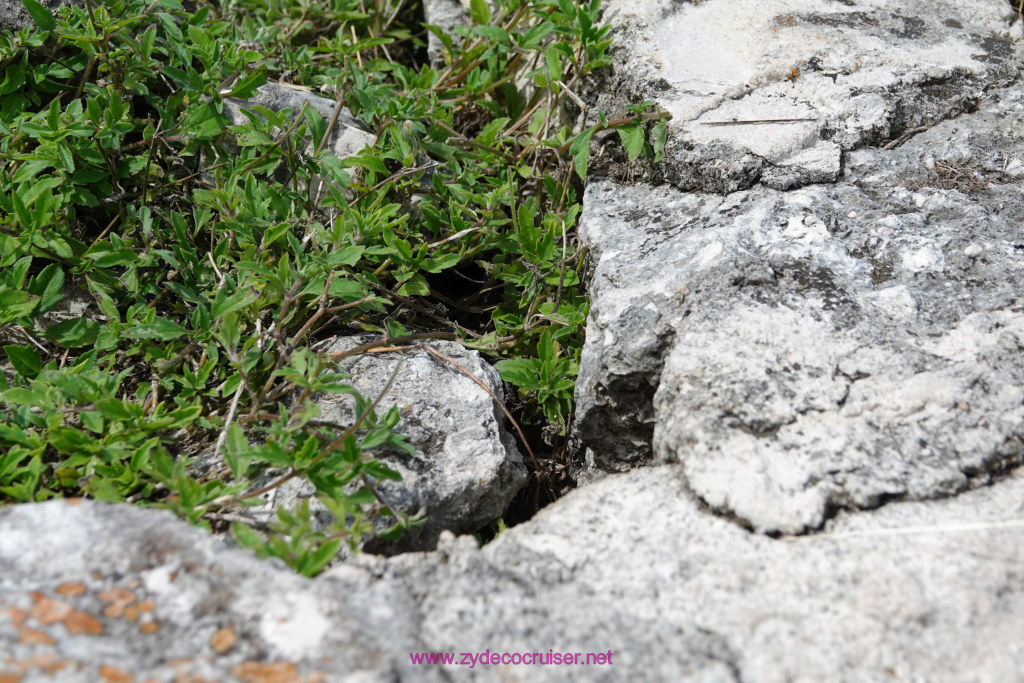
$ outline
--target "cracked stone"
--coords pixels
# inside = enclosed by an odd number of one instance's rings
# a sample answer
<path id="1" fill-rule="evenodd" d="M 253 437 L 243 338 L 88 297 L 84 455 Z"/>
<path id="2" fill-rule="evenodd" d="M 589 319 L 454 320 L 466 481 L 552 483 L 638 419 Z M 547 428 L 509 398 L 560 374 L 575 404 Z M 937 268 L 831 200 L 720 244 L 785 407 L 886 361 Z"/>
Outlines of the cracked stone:
<path id="1" fill-rule="evenodd" d="M 988 482 L 1024 457 L 1024 317 L 1020 292 L 1024 290 L 1024 256 L 1016 246 L 1024 207 L 1014 182 L 1000 175 L 1000 157 L 1021 153 L 1018 117 L 1007 115 L 1022 105 L 1019 90 L 992 91 L 984 108 L 970 117 L 941 123 L 897 149 L 855 150 L 841 182 L 784 191 L 761 187 L 722 196 L 596 181 L 588 186 L 580 232 L 597 261 L 591 285 L 592 305 L 577 394 L 577 433 L 587 448 L 579 474 L 584 481 L 647 461 L 682 463 L 695 493 L 711 507 L 765 533 L 795 533 L 818 528 L 837 510 L 871 508 L 892 500 L 942 498 Z M 930 154 L 943 163 L 960 163 L 970 149 L 987 187 L 946 188 L 921 162 Z M 625 449 L 649 433 L 651 447 Z"/>
<path id="2" fill-rule="evenodd" d="M 593 86 L 594 111 L 621 112 L 627 104 L 651 98 L 672 115 L 663 175 L 680 189 L 727 193 L 760 184 L 780 190 L 838 180 L 845 151 L 868 145 L 883 145 L 974 109 L 987 89 L 1011 83 L 1018 74 L 1019 44 L 1008 37 L 1010 6 L 995 0 L 942 3 L 922 13 L 919 4 L 906 0 L 863 6 L 820 0 L 748 4 L 721 2 L 680 3 L 669 0 L 650 0 L 641 3 L 613 0 L 605 4 L 605 15 L 617 37 L 613 55 L 614 72 Z M 739 121 L 760 122 L 743 125 L 722 125 Z"/>

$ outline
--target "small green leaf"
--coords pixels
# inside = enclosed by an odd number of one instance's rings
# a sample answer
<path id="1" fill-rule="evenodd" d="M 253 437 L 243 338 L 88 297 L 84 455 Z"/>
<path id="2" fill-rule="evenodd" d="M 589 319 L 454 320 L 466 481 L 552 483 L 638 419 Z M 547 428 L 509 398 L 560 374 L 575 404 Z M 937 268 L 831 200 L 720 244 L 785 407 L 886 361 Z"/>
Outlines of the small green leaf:
<path id="1" fill-rule="evenodd" d="M 23 197 L 20 193 L 21 187 L 11 195 L 11 199 L 14 206 L 16 216 L 20 227 L 23 232 L 29 232 L 35 225 L 28 210 L 27 205 Z"/>
<path id="2" fill-rule="evenodd" d="M 96 402 L 95 405 L 96 410 L 107 419 L 113 421 L 130 421 L 142 417 L 143 411 L 141 405 L 133 404 L 128 404 L 118 399 L 112 398 L 105 400 Z"/>
<path id="3" fill-rule="evenodd" d="M 215 339 L 217 339 L 227 351 L 234 352 L 238 347 L 242 331 L 238 323 L 237 315 L 229 313 L 220 318 L 221 323 L 219 329 L 215 330 L 213 334 Z"/>
<path id="4" fill-rule="evenodd" d="M 474 22 L 479 25 L 485 25 L 490 23 L 491 17 L 491 12 L 486 0 L 471 0 L 470 7 L 470 15 Z"/>
<path id="5" fill-rule="evenodd" d="M 389 468 L 382 462 L 374 460 L 366 463 L 364 467 L 364 472 L 368 475 L 375 479 L 384 479 L 396 481 L 401 481 L 401 475 L 397 472 Z"/>
<path id="6" fill-rule="evenodd" d="M 574 167 L 581 180 L 585 180 L 587 171 L 590 149 L 590 141 L 597 128 L 596 126 L 587 129 L 576 136 L 570 146 L 569 150 L 574 160 Z"/>
<path id="7" fill-rule="evenodd" d="M 325 263 L 328 267 L 335 269 L 344 266 L 350 266 L 356 264 L 362 256 L 365 248 L 361 246 L 350 246 L 341 248 L 335 250 L 326 257 Z"/>
<path id="8" fill-rule="evenodd" d="M 166 416 L 166 421 L 161 428 L 170 429 L 178 429 L 189 425 L 202 415 L 202 406 L 190 406 L 192 407 L 181 408 L 173 411 Z"/>
<path id="9" fill-rule="evenodd" d="M 56 21 L 51 11 L 45 6 L 36 0 L 21 0 L 26 10 L 38 28 L 44 31 L 53 31 L 56 27 Z"/>
<path id="10" fill-rule="evenodd" d="M 75 348 L 94 345 L 101 327 L 100 323 L 80 318 L 76 318 L 63 321 L 54 325 L 43 332 L 42 336 L 53 341 L 66 348 Z"/>
<path id="11" fill-rule="evenodd" d="M 399 288 L 397 293 L 402 296 L 427 296 L 430 292 L 429 286 L 422 274 L 416 273 Z"/>
<path id="12" fill-rule="evenodd" d="M 226 289 L 220 289 L 218 293 L 217 297 L 213 304 L 211 314 L 214 319 L 218 319 L 245 307 L 259 299 L 259 294 L 249 289 L 244 289 L 229 296 L 225 296 Z"/>
<path id="13" fill-rule="evenodd" d="M 59 237 L 53 237 L 47 241 L 47 248 L 54 254 L 62 258 L 71 259 L 74 257 L 74 253 L 67 241 Z"/>
<path id="14" fill-rule="evenodd" d="M 449 253 L 424 261 L 423 266 L 424 270 L 431 273 L 439 273 L 454 266 L 459 264 L 462 259 L 462 255 L 458 253 Z"/>
<path id="15" fill-rule="evenodd" d="M 542 387 L 538 377 L 536 361 L 532 359 L 525 359 L 519 358 L 499 361 L 495 366 L 503 380 L 528 391 L 537 391 Z"/>
<path id="16" fill-rule="evenodd" d="M 547 70 L 547 75 L 549 79 L 549 84 L 553 84 L 556 81 L 561 80 L 562 76 L 562 53 L 557 50 L 553 46 L 549 46 L 545 52 L 545 58 Z"/>
<path id="17" fill-rule="evenodd" d="M 243 478 L 246 474 L 252 458 L 248 456 L 251 448 L 243 432 L 237 423 L 232 423 L 228 429 L 224 446 L 225 460 L 233 475 L 237 478 Z"/>
<path id="18" fill-rule="evenodd" d="M 62 290 L 64 283 L 64 272 L 60 265 L 51 263 L 36 275 L 30 283 L 28 289 L 30 293 L 40 297 L 39 305 L 36 311 L 38 313 L 45 313 L 53 309 L 63 298 Z"/>
<path id="19" fill-rule="evenodd" d="M 302 445 L 293 450 L 291 464 L 295 470 L 304 470 L 308 468 L 317 454 L 319 450 L 320 441 L 315 435 L 310 435 L 303 441 Z"/>
<path id="20" fill-rule="evenodd" d="M 103 416 L 97 411 L 86 411 L 79 414 L 79 418 L 81 422 L 87 429 L 96 434 L 102 434 L 104 429 L 104 423 Z"/>
<path id="21" fill-rule="evenodd" d="M 104 287 L 95 282 L 91 278 L 87 278 L 87 283 L 90 291 L 96 300 L 101 312 L 111 320 L 121 322 L 120 313 L 117 308 L 115 303 Z"/>
<path id="22" fill-rule="evenodd" d="M 376 447 L 388 441 L 390 434 L 387 430 L 375 430 L 367 434 L 359 444 L 359 448 L 364 451 L 367 451 Z"/>
<path id="23" fill-rule="evenodd" d="M 30 380 L 35 378 L 39 373 L 41 369 L 41 360 L 39 354 L 34 348 L 26 346 L 18 346 L 10 345 L 3 347 L 4 351 L 17 373 L 26 379 Z"/>
<path id="24" fill-rule="evenodd" d="M 227 96 L 235 97 L 243 99 L 247 99 L 255 95 L 258 88 L 267 82 L 267 66 L 260 66 L 256 71 L 238 80 Z"/>
<path id="25" fill-rule="evenodd" d="M 349 167 L 354 166 L 359 166 L 371 171 L 379 173 L 383 175 L 388 175 L 388 169 L 380 159 L 370 154 L 365 154 L 348 158 L 345 162 L 345 166 Z"/>
<path id="26" fill-rule="evenodd" d="M 144 34 L 140 42 L 143 55 L 148 58 L 152 53 L 155 42 L 156 34 L 155 26 L 151 26 Z"/>
<path id="27" fill-rule="evenodd" d="M 57 146 L 57 152 L 63 166 L 70 173 L 74 173 L 75 169 L 75 165 L 71 151 L 66 142 L 60 141 Z"/>
<path id="28" fill-rule="evenodd" d="M 643 151 L 645 140 L 644 130 L 642 125 L 633 125 L 620 128 L 617 131 L 627 151 L 630 162 L 635 161 Z"/>
<path id="29" fill-rule="evenodd" d="M 517 215 L 520 231 L 530 233 L 534 232 L 535 228 L 535 220 L 534 213 L 526 203 L 518 205 Z"/>
<path id="30" fill-rule="evenodd" d="M 545 329 L 538 341 L 538 356 L 540 360 L 545 361 L 553 360 L 555 356 L 554 346 L 551 337 L 550 330 Z"/>
<path id="31" fill-rule="evenodd" d="M 266 545 L 262 538 L 254 531 L 249 527 L 241 523 L 234 523 L 231 527 L 231 532 L 236 541 L 243 547 L 256 551 L 261 556 L 266 556 Z"/>
<path id="32" fill-rule="evenodd" d="M 317 575 L 330 561 L 336 557 L 340 548 L 342 543 L 342 538 L 330 540 L 321 545 L 312 553 L 305 556 L 300 563 L 297 569 L 302 575 L 310 577 Z"/>
<path id="33" fill-rule="evenodd" d="M 485 126 L 477 136 L 477 140 L 480 144 L 489 145 L 494 142 L 498 134 L 511 120 L 507 117 L 502 117 L 494 120 Z"/>
<path id="34" fill-rule="evenodd" d="M 508 33 L 502 28 L 498 26 L 481 25 L 474 28 L 474 32 L 493 42 L 507 44 L 511 43 Z"/>
<path id="35" fill-rule="evenodd" d="M 551 21 L 545 21 L 542 23 L 534 26 L 521 35 L 516 37 L 521 47 L 532 50 L 538 48 L 541 42 L 550 32 L 556 28 L 555 24 Z"/>

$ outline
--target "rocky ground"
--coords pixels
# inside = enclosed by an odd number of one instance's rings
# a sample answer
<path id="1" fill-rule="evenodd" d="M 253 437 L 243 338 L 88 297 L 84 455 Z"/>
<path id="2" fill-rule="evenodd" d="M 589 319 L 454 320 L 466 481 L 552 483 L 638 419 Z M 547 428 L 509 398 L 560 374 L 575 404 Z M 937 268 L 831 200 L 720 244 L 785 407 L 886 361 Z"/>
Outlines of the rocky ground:
<path id="1" fill-rule="evenodd" d="M 577 489 L 484 547 L 431 526 L 411 545 L 426 552 L 356 557 L 311 581 L 243 553 L 165 513 L 87 502 L 56 501 L 0 511 L 0 680 L 156 681 L 599 680 L 747 681 L 1014 680 L 1024 678 L 1024 479 L 1018 470 L 1024 454 L 1024 266 L 1021 23 L 1004 0 L 919 3 L 902 0 L 795 0 L 754 3 L 611 0 L 604 10 L 617 35 L 614 69 L 585 93 L 593 107 L 617 116 L 630 103 L 650 97 L 673 114 L 666 161 L 658 168 L 629 163 L 609 151 L 588 183 L 580 231 L 593 256 L 592 306 L 576 399 Z M 486 452 L 477 472 L 439 494 L 417 489 L 418 506 L 466 503 L 446 526 L 463 531 L 510 497 L 523 480 L 522 462 L 486 394 L 458 372 L 440 378 L 426 358 L 409 358 L 429 393 L 448 380 L 477 409 L 468 416 L 424 407 L 443 431 L 417 433 L 426 457 L 406 463 L 409 481 L 441 481 L 430 465 Z M 611 653 L 610 663 L 587 666 L 484 664 L 416 665 L 409 653 L 553 652 Z M 497 385 L 492 371 L 478 364 L 473 372 Z M 491 498 L 477 485 L 485 479 L 499 488 Z"/>

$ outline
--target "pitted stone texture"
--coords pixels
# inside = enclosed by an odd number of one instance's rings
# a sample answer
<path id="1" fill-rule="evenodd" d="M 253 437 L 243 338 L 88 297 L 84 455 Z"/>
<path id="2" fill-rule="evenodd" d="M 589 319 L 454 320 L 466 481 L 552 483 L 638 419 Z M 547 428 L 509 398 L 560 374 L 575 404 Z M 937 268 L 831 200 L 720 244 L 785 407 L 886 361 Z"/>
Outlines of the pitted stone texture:
<path id="1" fill-rule="evenodd" d="M 666 465 L 613 476 L 565 497 L 480 550 L 472 538 L 443 535 L 436 552 L 384 557 L 363 556 L 312 581 L 226 545 L 164 512 L 123 505 L 58 501 L 0 509 L 0 673 L 24 682 L 120 680 L 314 681 L 469 680 L 622 680 L 623 675 L 655 681 L 929 680 L 1019 680 L 1024 674 L 1024 650 L 1018 640 L 1024 625 L 1024 578 L 1019 570 L 1024 554 L 1024 479 L 1018 474 L 955 499 L 891 505 L 877 511 L 835 517 L 822 534 L 783 540 L 752 534 L 707 512 L 689 493 L 680 466 Z M 409 653 L 506 653 L 612 652 L 611 666 L 486 665 L 412 666 Z"/>
<path id="2" fill-rule="evenodd" d="M 395 584 L 374 581 L 367 572 L 349 567 L 333 572 L 330 580 L 309 581 L 276 563 L 259 560 L 247 552 L 232 549 L 167 512 L 91 502 L 51 502 L 0 509 L 0 679 L 31 683 L 56 680 L 72 683 L 130 680 L 167 682 L 184 680 L 239 681 L 324 681 L 441 680 L 436 669 L 411 667 L 409 653 L 423 649 L 416 634 L 418 614 L 407 593 Z"/>
<path id="3" fill-rule="evenodd" d="M 868 3 L 827 0 L 775 0 L 753 3 L 712 0 L 700 2 L 610 0 L 604 8 L 617 40 L 613 49 L 614 74 L 593 87 L 594 110 L 618 113 L 627 105 L 651 98 L 673 115 L 663 175 L 681 189 L 726 193 L 759 183 L 780 189 L 837 180 L 844 151 L 865 145 L 881 145 L 974 108 L 987 89 L 1014 81 L 1020 67 L 1019 26 L 1011 28 L 1012 10 L 1004 0 L 940 0 L 923 7 L 913 0 L 880 0 Z M 784 123 L 717 126 L 706 124 L 769 119 L 811 119 Z"/>
<path id="4" fill-rule="evenodd" d="M 396 381 L 382 399 L 381 406 L 397 405 L 402 419 L 398 429 L 416 448 L 415 456 L 400 455 L 384 457 L 385 462 L 403 476 L 400 482 L 384 482 L 380 488 L 386 500 L 408 514 L 422 510 L 427 518 L 425 525 L 407 533 L 394 547 L 380 548 L 384 551 L 432 548 L 442 530 L 464 533 L 475 531 L 504 514 L 513 497 L 528 480 L 526 468 L 513 436 L 504 429 L 505 416 L 495 399 L 458 368 L 421 350 L 392 354 L 364 354 L 341 362 L 352 376 L 352 384 L 365 395 L 374 397 L 384 388 L 397 363 L 403 362 Z M 478 354 L 452 342 L 429 342 L 429 346 L 467 369 L 503 401 L 502 383 L 495 369 Z M 322 400 L 322 414 L 325 419 L 343 421 L 352 414 L 349 399 L 335 396 Z M 353 340 L 342 340 L 327 351 L 341 351 L 353 345 Z"/>
<path id="5" fill-rule="evenodd" d="M 468 14 L 463 8 L 459 0 L 424 0 L 423 7 L 425 23 L 439 28 L 456 42 L 460 41 L 455 32 L 457 27 L 470 24 L 470 18 Z M 442 41 L 433 33 L 428 31 L 428 56 L 431 63 L 439 68 L 444 65 L 445 50 Z"/>
<path id="6" fill-rule="evenodd" d="M 669 188 L 623 187 L 608 181 L 592 182 L 587 191 L 580 232 L 596 258 L 590 319 L 577 390 L 577 432 L 588 448 L 584 479 L 596 470 L 622 470 L 650 456 L 622 446 L 652 435 L 654 461 L 682 461 L 695 493 L 711 506 L 765 532 L 796 532 L 817 527 L 835 510 L 869 508 L 893 499 L 925 499 L 955 494 L 1021 462 L 1024 451 L 1024 256 L 1019 227 L 1024 218 L 1024 203 L 1013 173 L 1023 157 L 1020 93 L 994 93 L 981 112 L 942 123 L 895 150 L 854 151 L 842 182 L 785 192 L 762 188 L 728 195 L 684 194 Z"/>
<path id="7" fill-rule="evenodd" d="M 401 481 L 380 481 L 376 488 L 388 505 L 410 516 L 422 512 L 426 518 L 424 525 L 409 530 L 395 542 L 379 538 L 368 541 L 364 549 L 385 554 L 433 548 L 441 532 L 469 533 L 478 530 L 504 514 L 514 496 L 529 478 L 515 440 L 504 428 L 504 414 L 491 396 L 458 368 L 419 349 L 405 352 L 364 354 L 343 359 L 340 364 L 352 375 L 349 383 L 368 399 L 375 399 L 388 383 L 398 363 L 403 363 L 395 380 L 378 404 L 377 414 L 382 417 L 393 404 L 398 407 L 401 420 L 396 429 L 416 448 L 415 455 L 381 450 L 372 454 L 402 476 Z M 461 365 L 483 382 L 500 400 L 504 393 L 497 372 L 475 351 L 469 351 L 454 342 L 430 342 L 429 346 Z M 268 504 L 254 513 L 269 518 L 277 507 L 290 507 L 314 494 L 311 483 L 294 479 L 282 486 Z M 340 429 L 354 421 L 353 399 L 347 395 L 320 396 L 320 419 L 338 424 Z M 324 351 L 340 352 L 377 339 L 365 337 L 339 339 Z M 396 521 L 375 508 L 375 528 L 380 531 Z M 312 500 L 311 510 L 325 510 L 318 501 Z"/>
<path id="8" fill-rule="evenodd" d="M 612 650 L 612 667 L 450 667 L 470 680 L 557 680 L 742 681 L 1017 680 L 1024 676 L 1024 652 L 1018 636 L 1024 626 L 1024 575 L 1018 570 L 1024 555 L 1024 482 L 1019 476 L 951 500 L 895 504 L 871 512 L 838 516 L 823 534 L 784 540 L 754 534 L 706 512 L 688 493 L 679 466 L 661 466 L 610 476 L 557 501 L 528 522 L 507 531 L 481 550 L 460 542 L 433 556 L 389 558 L 384 576 L 404 580 L 422 606 L 424 618 L 419 633 L 430 648 L 441 651 L 588 652 Z"/>
<path id="9" fill-rule="evenodd" d="M 22 2 L 20 0 L 0 3 L 0 30 L 19 31 L 27 27 L 35 29 L 35 24 L 26 10 Z M 41 4 L 45 6 L 56 18 L 65 5 L 77 5 L 82 7 L 83 3 L 79 0 L 40 0 Z"/>

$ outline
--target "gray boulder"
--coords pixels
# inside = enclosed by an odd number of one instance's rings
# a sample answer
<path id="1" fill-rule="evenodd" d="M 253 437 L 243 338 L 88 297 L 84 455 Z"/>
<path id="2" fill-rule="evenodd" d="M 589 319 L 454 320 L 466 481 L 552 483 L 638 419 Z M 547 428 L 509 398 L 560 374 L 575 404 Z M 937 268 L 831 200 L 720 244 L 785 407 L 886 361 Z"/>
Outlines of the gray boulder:
<path id="1" fill-rule="evenodd" d="M 1024 626 L 1024 585 L 1018 568 L 1024 548 L 1020 517 L 1024 480 L 1018 473 L 991 487 L 942 501 L 892 504 L 877 511 L 838 515 L 821 534 L 779 540 L 751 533 L 709 512 L 690 493 L 679 465 L 667 465 L 607 478 L 569 495 L 480 550 L 473 539 L 444 535 L 437 551 L 388 558 L 364 556 L 310 581 L 233 549 L 164 512 L 101 503 L 56 501 L 0 509 L 0 673 L 23 681 L 180 680 L 196 677 L 219 681 L 556 680 L 748 681 L 835 680 L 1016 680 L 1024 671 L 1018 636 Z M 526 653 L 534 665 L 482 664 L 481 654 Z M 458 664 L 414 665 L 410 654 L 452 652 Z M 549 664 L 555 652 L 571 654 L 572 666 Z M 604 663 L 585 665 L 588 652 Z"/>
<path id="2" fill-rule="evenodd" d="M 732 514 L 758 530 L 791 532 L 816 528 L 838 508 L 870 508 L 892 499 L 925 499 L 950 495 L 983 483 L 1021 461 L 1024 426 L 1021 293 L 1024 283 L 1018 226 L 1024 215 L 1019 189 L 1008 173 L 1024 150 L 1015 141 L 1019 92 L 993 92 L 979 113 L 937 125 L 896 150 L 860 150 L 851 154 L 842 182 L 785 192 L 761 187 L 723 197 L 599 181 L 588 186 L 581 233 L 598 260 L 591 289 L 593 301 L 577 394 L 577 430 L 589 449 L 585 470 L 622 470 L 647 459 L 683 462 L 695 492 L 715 509 Z M 951 168 L 960 168 L 960 180 L 949 178 Z"/>
<path id="3" fill-rule="evenodd" d="M 591 87 L 597 109 L 619 114 L 627 104 L 652 99 L 673 116 L 663 174 L 673 184 L 688 191 L 729 192 L 760 184 L 779 189 L 837 180 L 844 150 L 892 142 L 975 108 L 987 89 L 1012 82 L 1018 73 L 1019 48 L 1008 30 L 1013 9 L 1001 0 L 930 3 L 927 8 L 908 0 L 869 4 L 824 0 L 754 3 L 609 0 L 603 7 L 616 39 L 613 74 Z M 736 121 L 783 120 L 788 122 L 730 125 Z"/>
<path id="4" fill-rule="evenodd" d="M 379 681 L 406 678 L 440 680 L 439 671 L 411 667 L 408 651 L 420 651 L 416 608 L 405 590 L 395 584 L 374 581 L 367 572 L 351 567 L 333 572 L 330 580 L 308 581 L 277 564 L 231 548 L 164 512 L 90 502 L 54 502 L 0 508 L 0 679 L 28 683 L 57 680 L 73 683 L 143 680 L 166 682 L 188 680 L 245 681 Z"/>
<path id="5" fill-rule="evenodd" d="M 383 500 L 394 509 L 410 516 L 420 514 L 426 517 L 423 525 L 409 530 L 395 542 L 379 538 L 367 539 L 364 550 L 388 554 L 434 548 L 442 531 L 448 530 L 459 534 L 477 531 L 502 516 L 516 493 L 524 486 L 529 476 L 515 440 L 504 428 L 505 415 L 487 392 L 456 367 L 433 356 L 423 349 L 391 353 L 369 353 L 346 358 L 339 363 L 351 374 L 350 384 L 368 399 L 375 399 L 387 385 L 398 363 L 402 365 L 392 386 L 384 394 L 376 413 L 382 417 L 392 405 L 397 406 L 402 420 L 396 429 L 416 448 L 413 456 L 401 451 L 380 450 L 371 454 L 402 475 L 401 481 L 382 481 L 376 487 Z M 290 508 L 308 498 L 312 509 L 324 516 L 328 511 L 315 499 L 312 484 L 295 478 L 266 496 L 267 505 L 243 511 L 262 521 L 270 521 L 278 507 Z M 504 391 L 496 371 L 475 351 L 468 351 L 456 343 L 432 341 L 428 346 L 463 366 L 501 399 Z M 320 419 L 347 427 L 355 419 L 353 398 L 345 394 L 319 397 Z M 341 352 L 375 339 L 368 337 L 341 338 L 324 351 Z M 396 521 L 377 507 L 371 510 L 378 532 Z M 280 475 L 268 472 L 266 483 Z"/>
<path id="6" fill-rule="evenodd" d="M 1024 284 L 1018 227 L 1024 210 L 1016 180 L 1024 160 L 1019 131 L 1020 90 L 991 88 L 958 118 L 921 120 L 919 128 L 874 138 L 861 133 L 846 96 L 824 89 L 846 125 L 834 184 L 779 184 L 759 174 L 760 186 L 722 196 L 598 180 L 588 186 L 580 231 L 595 258 L 591 311 L 577 392 L 577 433 L 587 447 L 578 470 L 580 481 L 648 462 L 682 462 L 694 492 L 713 509 L 759 531 L 792 533 L 817 528 L 839 509 L 870 509 L 890 500 L 942 498 L 985 483 L 1020 463 L 1024 449 L 1024 363 L 1019 352 L 1024 335 L 1020 293 Z M 907 50 L 925 50 L 924 38 L 896 36 L 883 44 L 875 34 L 879 8 L 858 19 L 864 55 L 877 48 L 891 70 Z M 977 74 L 1016 73 L 1016 66 L 971 52 Z M 911 78 L 902 107 L 925 106 L 930 86 Z M 965 26 L 986 16 L 978 9 L 946 25 L 974 40 Z M 852 40 L 847 23 L 820 29 L 835 41 Z M 708 170 L 709 189 L 731 189 L 736 184 L 716 185 L 722 177 Z M 896 103 L 896 91 L 878 91 L 872 97 Z"/>
<path id="7" fill-rule="evenodd" d="M 743 681 L 1016 680 L 1024 671 L 1024 654 L 1016 644 L 1024 621 L 1024 580 L 1017 569 L 1024 546 L 1020 517 L 1024 480 L 1018 475 L 988 489 L 940 502 L 894 504 L 870 513 L 842 514 L 822 534 L 780 540 L 753 533 L 709 513 L 689 492 L 679 466 L 661 466 L 610 477 L 572 493 L 480 550 L 458 544 L 447 555 L 389 559 L 386 577 L 400 577 L 412 588 L 424 615 L 418 632 L 430 649 L 456 651 L 556 651 L 585 654 L 611 650 L 612 665 L 477 668 L 471 680 L 558 680 Z"/>

